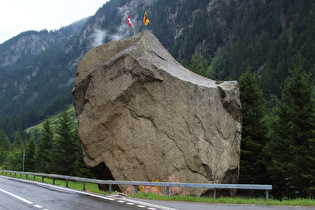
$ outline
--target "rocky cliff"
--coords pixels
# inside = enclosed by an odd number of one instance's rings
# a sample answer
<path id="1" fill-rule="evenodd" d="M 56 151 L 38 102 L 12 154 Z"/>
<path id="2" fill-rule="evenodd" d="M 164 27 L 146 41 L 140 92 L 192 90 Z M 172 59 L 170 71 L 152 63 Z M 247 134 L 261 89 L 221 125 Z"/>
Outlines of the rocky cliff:
<path id="1" fill-rule="evenodd" d="M 132 37 L 119 41 L 114 41 L 91 49 L 83 58 L 79 64 L 73 90 L 74 104 L 79 123 L 79 137 L 82 142 L 82 146 L 85 163 L 90 167 L 98 168 L 99 177 L 107 179 L 149 181 L 156 179 L 169 182 L 171 177 L 180 182 L 207 183 L 236 183 L 238 179 L 239 169 L 241 130 L 241 121 L 242 117 L 238 85 L 237 81 L 217 82 L 197 75 L 186 69 L 177 62 L 151 33 L 144 31 Z M 189 193 L 200 195 L 205 190 L 193 190 Z M 126 190 L 126 186 L 120 186 L 122 191 Z"/>
<path id="2" fill-rule="evenodd" d="M 39 54 L 44 52 L 48 49 L 56 46 L 59 44 L 64 44 L 71 38 L 79 34 L 85 24 L 87 19 L 85 18 L 74 23 L 68 26 L 64 27 L 59 30 L 51 31 L 43 30 L 39 32 L 35 31 L 30 31 L 24 32 L 11 39 L 0 45 L 0 71 L 6 67 L 13 65 L 19 65 L 26 60 L 30 59 L 31 57 Z"/>

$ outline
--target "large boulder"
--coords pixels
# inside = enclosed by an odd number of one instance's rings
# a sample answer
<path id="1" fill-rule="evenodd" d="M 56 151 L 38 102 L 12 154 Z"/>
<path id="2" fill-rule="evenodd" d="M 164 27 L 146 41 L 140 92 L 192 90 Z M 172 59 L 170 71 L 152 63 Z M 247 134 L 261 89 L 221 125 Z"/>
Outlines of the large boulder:
<path id="1" fill-rule="evenodd" d="M 155 36 L 148 32 L 144 31 L 132 37 L 119 41 L 114 41 L 91 49 L 82 59 L 79 64 L 73 90 L 74 104 L 79 124 L 79 137 L 82 142 L 82 148 L 85 162 L 87 166 L 95 168 L 100 178 L 116 180 L 139 181 L 149 181 L 153 179 L 161 181 L 175 181 L 193 183 L 237 183 L 239 173 L 242 112 L 240 102 L 238 81 L 217 82 L 200 76 L 188 70 L 176 61 L 161 44 Z M 196 195 L 205 194 L 205 189 L 191 189 L 190 193 Z M 128 186 L 119 186 L 122 191 L 126 190 Z"/>

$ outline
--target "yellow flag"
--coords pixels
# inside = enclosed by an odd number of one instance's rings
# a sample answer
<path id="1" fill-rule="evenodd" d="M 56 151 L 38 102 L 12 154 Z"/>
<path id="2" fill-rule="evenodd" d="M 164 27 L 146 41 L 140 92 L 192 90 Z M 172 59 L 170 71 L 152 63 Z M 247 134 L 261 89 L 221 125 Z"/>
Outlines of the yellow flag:
<path id="1" fill-rule="evenodd" d="M 149 21 L 146 11 L 144 15 L 143 21 L 145 25 L 146 27 L 147 25 L 150 21 Z"/>

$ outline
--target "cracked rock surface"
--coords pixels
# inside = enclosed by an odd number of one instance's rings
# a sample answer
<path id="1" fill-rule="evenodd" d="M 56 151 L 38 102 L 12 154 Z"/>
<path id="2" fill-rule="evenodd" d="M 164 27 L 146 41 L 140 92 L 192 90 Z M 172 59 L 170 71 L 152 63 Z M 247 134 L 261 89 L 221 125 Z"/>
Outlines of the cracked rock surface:
<path id="1" fill-rule="evenodd" d="M 137 181 L 149 181 L 153 179 L 161 181 L 173 181 L 170 177 L 176 181 L 190 183 L 237 183 L 239 171 L 242 111 L 239 96 L 239 89 L 237 81 L 218 82 L 202 77 L 186 69 L 174 59 L 151 33 L 144 31 L 132 37 L 119 41 L 114 41 L 91 49 L 82 59 L 79 64 L 73 90 L 74 104 L 79 123 L 79 137 L 82 143 L 82 149 L 85 163 L 90 167 L 95 168 L 100 178 L 116 180 Z M 191 195 L 200 195 L 205 193 L 205 189 L 187 189 Z M 119 186 L 122 191 L 126 190 L 129 186 Z"/>

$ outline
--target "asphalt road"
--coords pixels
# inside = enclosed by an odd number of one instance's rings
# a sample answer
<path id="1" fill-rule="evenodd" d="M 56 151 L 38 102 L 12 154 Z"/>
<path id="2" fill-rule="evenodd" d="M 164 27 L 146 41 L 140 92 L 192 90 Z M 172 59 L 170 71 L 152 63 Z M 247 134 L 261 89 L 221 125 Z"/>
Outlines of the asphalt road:
<path id="1" fill-rule="evenodd" d="M 106 197 L 106 196 L 95 195 L 62 187 L 46 184 L 33 182 L 25 180 L 21 180 L 0 176 L 0 210 L 16 210 L 20 209 L 23 210 L 34 209 L 57 210 L 84 210 L 113 209 L 121 210 L 144 209 L 157 210 L 163 208 L 154 208 L 154 206 L 143 205 L 141 202 L 135 203 L 122 201 L 118 199 Z"/>
<path id="2" fill-rule="evenodd" d="M 163 201 L 129 198 L 118 195 L 108 196 L 97 195 L 62 187 L 25 180 L 21 180 L 2 176 L 0 176 L 0 210 L 16 210 L 20 209 L 25 210 L 31 209 L 58 210 L 87 210 L 110 209 L 121 210 L 128 209 L 169 210 L 173 210 L 177 209 L 184 210 L 213 210 L 211 209 L 220 210 L 252 210 L 287 210 L 313 210 L 315 207 L 302 207 L 280 206 L 243 205 L 213 204 L 183 202 Z"/>

